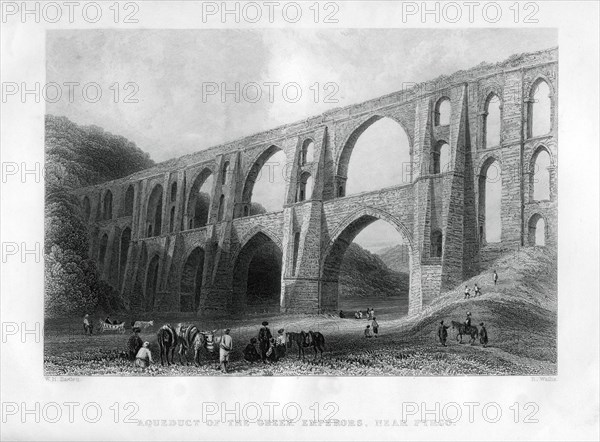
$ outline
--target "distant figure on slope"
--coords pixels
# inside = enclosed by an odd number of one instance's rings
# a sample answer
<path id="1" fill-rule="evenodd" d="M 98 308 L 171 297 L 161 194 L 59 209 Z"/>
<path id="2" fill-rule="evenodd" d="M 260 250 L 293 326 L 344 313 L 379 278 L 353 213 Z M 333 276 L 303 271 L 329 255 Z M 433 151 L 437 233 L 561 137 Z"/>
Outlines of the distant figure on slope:
<path id="1" fill-rule="evenodd" d="M 345 318 L 345 315 L 343 311 L 341 310 L 340 309 L 339 316 L 341 318 Z"/>
<path id="2" fill-rule="evenodd" d="M 474 297 L 480 296 L 481 292 L 480 293 L 480 289 L 476 283 L 474 286 Z"/>
<path id="3" fill-rule="evenodd" d="M 485 327 L 483 322 L 482 322 L 479 324 L 481 328 L 480 328 L 479 333 L 480 339 L 480 343 L 484 346 L 482 347 L 487 347 L 488 341 L 488 336 L 487 331 Z"/>
<path id="4" fill-rule="evenodd" d="M 375 317 L 372 318 L 372 322 L 371 324 L 372 328 L 375 338 L 379 337 L 378 336 L 378 330 L 379 326 L 377 322 Z"/>
<path id="5" fill-rule="evenodd" d="M 370 326 L 371 325 L 367 325 L 364 331 L 364 334 L 366 338 L 371 338 L 373 337 L 372 332 Z"/>
<path id="6" fill-rule="evenodd" d="M 89 320 L 89 314 L 85 314 L 83 321 L 84 332 L 86 335 L 89 331 L 90 336 L 91 335 L 93 330 L 93 326 Z"/>
<path id="7" fill-rule="evenodd" d="M 465 285 L 464 298 L 465 299 L 471 298 L 470 297 L 470 290 L 467 285 L 466 287 Z"/>
<path id="8" fill-rule="evenodd" d="M 498 278 L 498 274 L 497 274 L 496 270 L 494 270 L 493 277 L 494 285 L 497 285 Z"/>
<path id="9" fill-rule="evenodd" d="M 439 327 L 438 328 L 438 336 L 440 341 L 443 346 L 447 346 L 446 343 L 448 335 L 448 331 L 447 331 L 449 327 L 444 325 L 444 321 L 442 320 Z"/>

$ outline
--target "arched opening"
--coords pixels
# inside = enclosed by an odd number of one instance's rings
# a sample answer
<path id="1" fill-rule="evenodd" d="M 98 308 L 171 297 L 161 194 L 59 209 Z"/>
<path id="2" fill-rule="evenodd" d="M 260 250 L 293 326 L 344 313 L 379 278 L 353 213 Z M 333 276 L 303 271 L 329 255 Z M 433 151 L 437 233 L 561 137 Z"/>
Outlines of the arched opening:
<path id="1" fill-rule="evenodd" d="M 479 211 L 480 241 L 481 245 L 488 243 L 497 243 L 501 241 L 501 229 L 502 231 L 501 218 L 502 188 L 502 172 L 500 163 L 493 158 L 489 158 L 484 164 L 479 176 Z"/>
<path id="2" fill-rule="evenodd" d="M 243 216 L 249 216 L 249 207 L 246 205 L 244 205 L 243 210 Z"/>
<path id="3" fill-rule="evenodd" d="M 339 161 L 337 176 L 338 195 L 350 195 L 398 185 L 408 184 L 412 181 L 411 158 L 409 139 L 401 125 L 393 119 L 374 116 L 367 120 L 352 133 L 342 151 Z"/>
<path id="4" fill-rule="evenodd" d="M 312 199 L 312 178 L 309 172 L 304 172 L 300 177 L 298 189 L 297 200 L 299 202 Z"/>
<path id="5" fill-rule="evenodd" d="M 173 182 L 171 185 L 170 198 L 170 202 L 173 203 L 176 201 L 177 193 L 177 182 Z"/>
<path id="6" fill-rule="evenodd" d="M 107 234 L 103 234 L 100 241 L 99 245 L 98 264 L 98 265 L 100 269 L 104 269 L 108 243 L 108 236 Z"/>
<path id="7" fill-rule="evenodd" d="M 233 274 L 233 285 L 232 302 L 230 308 L 232 312 L 249 311 L 279 311 L 281 288 L 282 253 L 280 247 L 269 236 L 259 231 L 243 246 L 237 257 Z"/>
<path id="8" fill-rule="evenodd" d="M 532 192 L 532 200 L 537 201 L 550 200 L 550 171 L 551 161 L 550 156 L 545 147 L 540 147 L 536 152 L 532 158 L 532 165 L 530 173 Z"/>
<path id="9" fill-rule="evenodd" d="M 501 102 L 499 98 L 496 94 L 492 93 L 487 99 L 484 114 L 484 122 L 485 138 L 484 136 L 485 143 L 484 147 L 489 148 L 500 145 L 501 127 Z"/>
<path id="10" fill-rule="evenodd" d="M 187 210 L 187 228 L 190 229 L 199 228 L 207 225 L 209 218 L 211 199 L 211 195 L 213 184 L 213 177 L 210 169 L 205 169 L 196 176 L 189 195 Z"/>
<path id="11" fill-rule="evenodd" d="M 87 222 L 89 221 L 91 214 L 91 206 L 89 198 L 85 196 L 82 203 L 83 207 L 83 211 L 84 221 Z"/>
<path id="12" fill-rule="evenodd" d="M 430 242 L 431 242 L 430 253 L 430 257 L 435 258 L 442 258 L 443 242 L 443 236 L 441 230 L 436 230 L 431 233 Z"/>
<path id="13" fill-rule="evenodd" d="M 131 184 L 126 191 L 123 199 L 121 212 L 121 216 L 133 216 L 134 194 L 134 188 Z"/>
<path id="14" fill-rule="evenodd" d="M 227 160 L 223 165 L 222 169 L 221 178 L 221 183 L 222 185 L 226 185 L 228 177 L 229 169 L 229 163 Z"/>
<path id="15" fill-rule="evenodd" d="M 285 153 L 279 147 L 272 145 L 259 156 L 250 169 L 247 175 L 242 195 L 242 204 L 250 206 L 250 215 L 262 213 L 279 211 L 283 210 L 285 199 L 286 182 L 289 177 Z"/>
<path id="16" fill-rule="evenodd" d="M 217 219 L 219 222 L 223 220 L 225 207 L 225 196 L 222 194 L 220 197 L 219 201 L 218 214 L 218 219 Z"/>
<path id="17" fill-rule="evenodd" d="M 364 311 L 369 307 L 376 309 L 376 315 L 389 314 L 396 316 L 407 314 L 410 294 L 411 248 L 401 227 L 384 220 L 375 215 L 361 215 L 346 226 L 329 247 L 322 265 L 322 276 L 321 309 L 325 311 L 334 311 L 343 310 L 347 316 L 358 310 Z"/>
<path id="18" fill-rule="evenodd" d="M 431 168 L 432 168 L 431 172 L 434 174 L 438 174 L 450 171 L 451 169 L 451 153 L 450 146 L 444 141 L 439 141 L 435 146 L 433 150 L 432 161 Z"/>
<path id="19" fill-rule="evenodd" d="M 538 214 L 534 214 L 530 219 L 528 225 L 528 242 L 530 246 L 545 246 L 546 230 L 546 224 L 544 218 Z"/>
<path id="20" fill-rule="evenodd" d="M 158 279 L 159 257 L 157 254 L 151 260 L 148 267 L 147 274 L 146 282 L 145 301 L 145 311 L 153 311 L 155 303 L 156 295 L 158 287 Z"/>
<path id="21" fill-rule="evenodd" d="M 131 238 L 131 229 L 127 226 L 123 231 L 121 235 L 120 241 L 119 262 L 119 288 L 122 287 L 125 275 L 127 260 Z"/>
<path id="22" fill-rule="evenodd" d="M 445 126 L 450 124 L 451 110 L 451 104 L 450 99 L 446 97 L 441 97 L 437 102 L 435 108 L 435 126 Z"/>
<path id="23" fill-rule="evenodd" d="M 107 190 L 104 196 L 103 203 L 103 218 L 104 220 L 108 220 L 112 219 L 112 192 L 109 190 Z"/>
<path id="24" fill-rule="evenodd" d="M 173 206 L 170 211 L 170 215 L 169 230 L 171 233 L 174 232 L 175 222 L 175 216 L 176 210 L 175 212 L 175 207 Z"/>
<path id="25" fill-rule="evenodd" d="M 204 263 L 205 253 L 202 248 L 196 247 L 189 255 L 184 265 L 181 277 L 180 290 L 180 311 L 187 312 L 197 311 L 200 305 Z"/>
<path id="26" fill-rule="evenodd" d="M 529 133 L 532 137 L 545 135 L 549 133 L 551 129 L 551 92 L 548 84 L 544 80 L 540 80 L 532 87 L 529 104 Z"/>
<path id="27" fill-rule="evenodd" d="M 305 165 L 308 163 L 313 162 L 314 158 L 314 142 L 310 139 L 306 139 L 303 143 L 301 151 L 300 164 L 301 165 Z"/>
<path id="28" fill-rule="evenodd" d="M 148 237 L 160 235 L 162 230 L 162 211 L 163 189 L 161 185 L 156 184 L 153 189 L 148 200 L 146 224 L 147 224 L 147 233 Z"/>
<path id="29" fill-rule="evenodd" d="M 300 242 L 300 237 L 301 233 L 299 232 L 295 232 L 294 236 L 293 253 L 293 266 L 292 270 L 294 275 L 296 274 L 297 268 L 297 264 L 299 252 Z"/>

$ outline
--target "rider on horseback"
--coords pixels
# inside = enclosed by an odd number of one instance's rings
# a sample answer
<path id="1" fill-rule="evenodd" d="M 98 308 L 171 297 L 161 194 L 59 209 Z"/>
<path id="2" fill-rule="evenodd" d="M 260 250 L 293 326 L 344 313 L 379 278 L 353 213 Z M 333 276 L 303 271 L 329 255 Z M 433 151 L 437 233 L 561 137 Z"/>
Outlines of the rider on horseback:
<path id="1" fill-rule="evenodd" d="M 467 312 L 467 317 L 465 321 L 465 326 L 468 328 L 472 327 L 471 326 L 471 312 Z"/>

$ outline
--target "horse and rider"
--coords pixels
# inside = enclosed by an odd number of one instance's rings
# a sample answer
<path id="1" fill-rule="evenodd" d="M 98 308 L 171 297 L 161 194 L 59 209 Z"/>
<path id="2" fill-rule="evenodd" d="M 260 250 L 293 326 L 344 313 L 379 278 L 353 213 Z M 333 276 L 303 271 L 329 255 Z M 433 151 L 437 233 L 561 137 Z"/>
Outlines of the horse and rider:
<path id="1" fill-rule="evenodd" d="M 472 345 L 479 336 L 479 329 L 475 326 L 471 325 L 471 312 L 467 312 L 467 316 L 463 324 L 457 321 L 452 321 L 452 328 L 457 330 L 456 340 L 458 341 L 460 339 L 461 344 L 463 335 L 470 336 L 470 344 Z"/>

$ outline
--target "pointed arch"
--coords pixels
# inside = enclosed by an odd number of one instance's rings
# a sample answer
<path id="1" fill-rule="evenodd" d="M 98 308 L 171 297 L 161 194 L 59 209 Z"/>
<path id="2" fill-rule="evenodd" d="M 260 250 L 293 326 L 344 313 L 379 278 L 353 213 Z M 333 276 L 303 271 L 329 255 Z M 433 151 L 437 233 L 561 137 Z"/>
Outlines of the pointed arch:
<path id="1" fill-rule="evenodd" d="M 531 246 L 545 246 L 546 242 L 547 230 L 546 221 L 544 217 L 538 213 L 534 213 L 530 218 L 528 222 L 528 244 Z"/>
<path id="2" fill-rule="evenodd" d="M 273 144 L 261 152 L 256 158 L 249 169 L 245 179 L 242 194 L 242 204 L 251 207 L 253 200 L 252 201 L 254 188 L 257 181 L 261 176 L 261 171 L 263 167 L 271 157 L 282 151 L 282 149 L 278 146 Z M 282 194 L 281 199 L 281 204 L 283 205 L 284 196 Z M 263 179 L 269 179 L 268 176 Z"/>
<path id="3" fill-rule="evenodd" d="M 121 216 L 133 216 L 133 211 L 135 191 L 133 185 L 129 185 L 124 195 L 121 205 Z"/>
<path id="4" fill-rule="evenodd" d="M 529 91 L 528 108 L 528 137 L 544 136 L 552 131 L 552 121 L 553 93 L 551 85 L 545 78 L 539 76 L 533 83 Z"/>
<path id="5" fill-rule="evenodd" d="M 106 190 L 104 194 L 103 201 L 103 214 L 102 219 L 107 220 L 113 219 L 112 218 L 112 212 L 113 196 L 111 191 L 110 190 Z"/>
<path id="6" fill-rule="evenodd" d="M 180 310 L 186 312 L 193 311 L 197 311 L 200 305 L 204 267 L 205 253 L 204 249 L 200 247 L 195 247 L 186 259 L 181 273 L 180 284 Z"/>
<path id="7" fill-rule="evenodd" d="M 548 149 L 544 145 L 540 145 L 535 150 L 531 158 L 529 168 L 529 175 L 530 201 L 542 201 L 551 199 L 551 178 L 550 169 L 552 166 L 552 158 Z"/>
<path id="8" fill-rule="evenodd" d="M 500 161 L 493 156 L 488 156 L 482 164 L 478 178 L 478 216 L 480 245 L 491 243 L 501 242 L 502 224 L 501 214 L 502 192 L 502 167 Z"/>
<path id="9" fill-rule="evenodd" d="M 483 130 L 483 148 L 489 148 L 501 145 L 501 126 L 502 118 L 501 116 L 502 104 L 501 100 L 496 92 L 492 92 L 486 97 L 483 114 L 483 122 L 482 126 Z"/>
<path id="10" fill-rule="evenodd" d="M 211 199 L 212 189 L 212 176 L 213 172 L 210 168 L 206 167 L 199 172 L 195 177 L 189 192 L 187 207 L 187 212 L 186 216 L 187 222 L 185 226 L 188 229 L 200 228 L 208 224 L 210 216 Z"/>
<path id="11" fill-rule="evenodd" d="M 301 174 L 299 181 L 296 201 L 299 202 L 312 199 L 312 195 L 313 183 L 311 175 L 308 171 Z"/>
<path id="12" fill-rule="evenodd" d="M 445 126 L 450 124 L 451 112 L 451 102 L 450 97 L 444 96 L 439 98 L 434 108 L 434 122 L 435 126 Z"/>
<path id="13" fill-rule="evenodd" d="M 314 160 L 314 142 L 310 137 L 303 141 L 300 158 L 300 165 L 306 165 Z"/>
<path id="14" fill-rule="evenodd" d="M 163 188 L 161 184 L 156 184 L 153 189 L 148 199 L 146 218 L 146 229 L 148 237 L 157 236 L 161 235 L 162 229 L 162 218 L 163 196 Z"/>
<path id="15" fill-rule="evenodd" d="M 130 227 L 126 227 L 123 231 L 120 238 L 119 257 L 119 289 L 122 288 L 125 276 L 125 272 L 127 267 L 127 261 L 132 232 Z"/>

